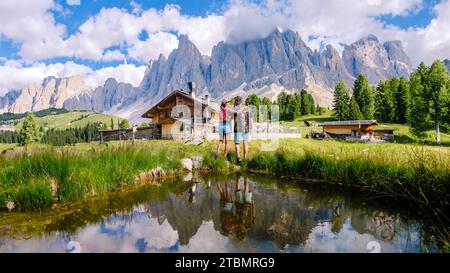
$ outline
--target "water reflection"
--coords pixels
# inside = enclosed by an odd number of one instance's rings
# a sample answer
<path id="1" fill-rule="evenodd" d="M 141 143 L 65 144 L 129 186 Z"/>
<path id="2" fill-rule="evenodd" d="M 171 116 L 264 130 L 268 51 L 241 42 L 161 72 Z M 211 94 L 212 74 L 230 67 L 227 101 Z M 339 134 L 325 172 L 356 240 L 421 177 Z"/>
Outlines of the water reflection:
<path id="1" fill-rule="evenodd" d="M 368 208 L 362 204 L 338 194 L 331 194 L 298 187 L 285 187 L 275 181 L 246 175 L 235 175 L 228 177 L 213 177 L 201 178 L 193 176 L 191 182 L 183 182 L 186 188 L 182 191 L 169 191 L 160 197 L 152 197 L 128 209 L 111 213 L 97 220 L 79 226 L 76 230 L 72 232 L 71 219 L 67 219 L 67 229 L 64 222 L 56 223 L 57 229 L 26 239 L 15 239 L 9 236 L 0 237 L 0 252 L 65 252 L 69 241 L 79 242 L 82 252 L 288 252 L 368 252 L 366 246 L 372 240 L 380 243 L 382 252 L 415 252 L 433 249 L 422 241 L 418 224 L 413 221 L 405 221 L 399 213 L 389 213 L 381 209 Z"/>
<path id="2" fill-rule="evenodd" d="M 246 236 L 251 227 L 255 222 L 256 214 L 255 203 L 253 199 L 253 192 L 250 191 L 250 185 L 248 177 L 244 177 L 238 176 L 236 179 L 234 191 L 231 190 L 228 179 L 222 186 L 219 182 L 217 188 L 220 195 L 220 218 L 222 234 L 226 236 L 234 235 L 239 240 L 243 240 Z M 243 179 L 243 189 L 241 183 Z M 232 193 L 234 193 L 234 198 L 233 200 Z"/>

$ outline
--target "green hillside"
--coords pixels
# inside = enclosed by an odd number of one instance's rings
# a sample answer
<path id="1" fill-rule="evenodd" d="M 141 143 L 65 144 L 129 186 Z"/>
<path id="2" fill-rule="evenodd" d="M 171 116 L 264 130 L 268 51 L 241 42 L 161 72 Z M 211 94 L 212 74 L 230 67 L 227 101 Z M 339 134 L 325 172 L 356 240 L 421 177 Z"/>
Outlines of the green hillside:
<path id="1" fill-rule="evenodd" d="M 90 112 L 86 112 L 71 112 L 55 115 L 50 115 L 42 117 L 37 117 L 36 119 L 38 126 L 42 126 L 48 128 L 55 128 L 62 129 L 78 127 L 82 127 L 90 123 L 101 122 L 105 124 L 109 127 L 111 123 L 111 116 L 103 114 L 99 114 Z M 16 125 L 16 128 L 21 128 L 23 120 Z M 118 117 L 113 117 L 116 126 Z"/>

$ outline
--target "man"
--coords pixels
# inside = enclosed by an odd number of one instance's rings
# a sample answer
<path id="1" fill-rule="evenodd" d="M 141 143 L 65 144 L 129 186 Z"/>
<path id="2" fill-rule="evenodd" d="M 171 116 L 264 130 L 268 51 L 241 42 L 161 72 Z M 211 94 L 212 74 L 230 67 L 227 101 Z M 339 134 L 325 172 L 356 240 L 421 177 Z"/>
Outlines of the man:
<path id="1" fill-rule="evenodd" d="M 244 151 L 244 160 L 248 159 L 248 153 L 251 129 L 252 125 L 251 122 L 251 112 L 249 108 L 244 105 L 240 96 L 234 97 L 234 135 L 235 149 L 237 157 L 237 163 L 240 165 L 242 162 L 240 155 L 240 142 L 243 141 Z"/>

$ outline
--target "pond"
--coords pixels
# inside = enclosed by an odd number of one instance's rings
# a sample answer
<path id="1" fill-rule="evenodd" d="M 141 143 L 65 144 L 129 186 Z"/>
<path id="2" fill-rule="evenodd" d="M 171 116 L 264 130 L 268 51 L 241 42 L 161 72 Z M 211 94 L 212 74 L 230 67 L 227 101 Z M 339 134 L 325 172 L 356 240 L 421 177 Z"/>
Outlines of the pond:
<path id="1" fill-rule="evenodd" d="M 0 235 L 0 252 L 186 252 L 369 252 L 373 251 L 390 252 L 434 252 L 440 250 L 427 241 L 427 225 L 410 213 L 411 209 L 393 205 L 392 201 L 384 202 L 378 201 L 340 187 L 320 186 L 257 175 L 234 174 L 229 176 L 187 177 L 157 188 L 143 189 L 137 193 L 100 202 L 89 207 L 84 207 L 76 212 L 52 221 L 41 230 L 25 236 Z"/>

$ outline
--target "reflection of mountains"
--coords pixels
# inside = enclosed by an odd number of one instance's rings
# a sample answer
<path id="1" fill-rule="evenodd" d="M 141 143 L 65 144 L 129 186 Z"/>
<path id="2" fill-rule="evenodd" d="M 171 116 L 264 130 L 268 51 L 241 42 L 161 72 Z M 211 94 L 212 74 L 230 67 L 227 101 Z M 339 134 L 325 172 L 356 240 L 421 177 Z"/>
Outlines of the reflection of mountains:
<path id="1" fill-rule="evenodd" d="M 310 208 L 306 202 L 305 195 L 295 191 L 282 191 L 276 190 L 275 185 L 265 186 L 251 183 L 256 209 L 256 217 L 255 222 L 251 227 L 247 234 L 247 238 L 255 240 L 269 240 L 280 246 L 291 244 L 295 245 L 304 243 L 313 227 L 320 221 L 330 219 L 331 209 L 323 208 Z M 171 194 L 166 201 L 147 204 L 147 208 L 151 217 L 155 217 L 162 223 L 166 219 L 173 228 L 178 231 L 179 240 L 181 245 L 186 245 L 204 221 L 208 221 L 212 220 L 214 224 L 214 228 L 223 234 L 220 219 L 220 200 L 219 194 L 214 185 L 209 189 L 203 184 L 198 184 L 195 203 L 189 203 L 189 191 L 177 195 Z M 230 183 L 231 188 L 234 190 L 234 183 Z"/>
<path id="2" fill-rule="evenodd" d="M 381 212 L 374 212 L 370 215 L 358 214 L 353 214 L 351 218 L 352 227 L 360 234 L 367 233 L 373 234 L 374 237 L 381 240 L 392 240 L 397 232 L 405 230 L 401 225 L 399 217 L 392 216 L 387 214 L 380 211 Z"/>

